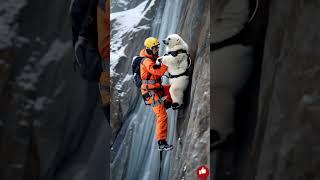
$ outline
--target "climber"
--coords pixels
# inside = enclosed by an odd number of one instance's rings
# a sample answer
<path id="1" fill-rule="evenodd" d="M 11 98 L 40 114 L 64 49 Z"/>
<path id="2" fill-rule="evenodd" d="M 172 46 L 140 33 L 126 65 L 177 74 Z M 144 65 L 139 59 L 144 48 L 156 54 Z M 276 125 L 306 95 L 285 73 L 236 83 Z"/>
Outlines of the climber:
<path id="1" fill-rule="evenodd" d="M 170 107 L 172 102 L 169 91 L 169 85 L 162 85 L 161 78 L 165 73 L 167 71 L 167 67 L 164 65 L 157 65 L 156 61 L 158 57 L 159 47 L 160 44 L 157 38 L 149 37 L 144 41 L 145 48 L 140 51 L 140 56 L 144 58 L 140 65 L 140 75 L 142 80 L 141 91 L 142 95 L 144 99 L 147 104 L 151 105 L 157 119 L 156 130 L 156 138 L 158 142 L 160 152 L 161 151 L 167 151 L 173 149 L 173 146 L 168 144 L 166 140 L 167 136 L 168 117 L 165 109 Z"/>

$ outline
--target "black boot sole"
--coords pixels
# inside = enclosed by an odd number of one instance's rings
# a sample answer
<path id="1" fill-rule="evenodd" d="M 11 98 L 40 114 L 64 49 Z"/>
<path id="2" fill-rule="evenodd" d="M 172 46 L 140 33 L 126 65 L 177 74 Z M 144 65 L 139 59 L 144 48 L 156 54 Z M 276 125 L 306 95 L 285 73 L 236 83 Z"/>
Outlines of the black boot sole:
<path id="1" fill-rule="evenodd" d="M 169 148 L 164 148 L 162 149 L 158 148 L 158 151 L 169 151 L 173 150 L 173 146 Z"/>
<path id="2" fill-rule="evenodd" d="M 182 104 L 178 106 L 172 106 L 172 109 L 175 110 L 183 109 L 183 104 Z"/>

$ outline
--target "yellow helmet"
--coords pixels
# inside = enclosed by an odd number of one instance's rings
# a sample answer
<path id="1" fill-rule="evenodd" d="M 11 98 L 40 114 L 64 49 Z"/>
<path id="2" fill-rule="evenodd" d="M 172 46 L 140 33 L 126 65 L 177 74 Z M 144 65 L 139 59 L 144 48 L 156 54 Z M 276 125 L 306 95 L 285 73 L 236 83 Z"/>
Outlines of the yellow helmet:
<path id="1" fill-rule="evenodd" d="M 144 42 L 145 47 L 150 49 L 154 46 L 156 46 L 160 45 L 160 44 L 157 38 L 153 37 L 148 37 L 150 38 L 147 38 Z"/>

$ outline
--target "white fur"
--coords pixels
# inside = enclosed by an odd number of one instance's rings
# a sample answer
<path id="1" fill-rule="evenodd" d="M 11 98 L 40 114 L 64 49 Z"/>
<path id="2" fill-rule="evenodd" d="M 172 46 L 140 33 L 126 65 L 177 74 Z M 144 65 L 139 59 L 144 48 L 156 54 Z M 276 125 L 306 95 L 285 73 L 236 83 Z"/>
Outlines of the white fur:
<path id="1" fill-rule="evenodd" d="M 184 53 L 180 53 L 182 54 L 179 54 L 175 57 L 171 55 L 168 55 L 160 57 L 157 62 L 159 65 L 160 61 L 168 67 L 168 72 L 172 75 L 178 75 L 183 73 L 187 70 L 188 66 L 188 55 Z M 183 98 L 184 92 L 186 89 L 188 85 L 189 79 L 189 77 L 184 75 L 176 78 L 170 78 L 169 81 L 171 85 L 170 89 L 169 89 L 171 97 L 173 101 L 173 103 L 177 103 L 180 105 L 184 104 L 183 103 Z M 175 34 L 171 34 L 164 40 L 163 41 L 166 45 L 166 50 L 167 52 L 171 51 L 184 50 L 188 51 L 188 46 L 185 42 L 179 35 Z"/>

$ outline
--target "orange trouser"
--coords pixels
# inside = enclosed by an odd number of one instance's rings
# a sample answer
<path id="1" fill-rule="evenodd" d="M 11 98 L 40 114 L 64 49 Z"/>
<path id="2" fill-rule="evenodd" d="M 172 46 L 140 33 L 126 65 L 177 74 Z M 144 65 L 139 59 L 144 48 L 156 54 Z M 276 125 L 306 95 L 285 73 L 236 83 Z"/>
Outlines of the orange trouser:
<path id="1" fill-rule="evenodd" d="M 156 130 L 156 138 L 158 141 L 161 140 L 166 140 L 167 136 L 168 117 L 167 114 L 166 109 L 163 103 L 160 104 L 152 108 L 155 114 L 157 119 Z M 156 92 L 154 98 L 149 98 L 147 102 L 151 104 L 153 101 L 157 101 L 163 96 L 167 96 L 166 99 L 166 100 L 170 102 L 172 101 L 171 98 L 169 91 L 170 86 L 168 85 L 163 85 L 163 92 Z"/>
<path id="2" fill-rule="evenodd" d="M 156 115 L 157 120 L 156 131 L 156 138 L 158 141 L 161 140 L 166 140 L 167 136 L 168 117 L 167 114 L 166 109 L 164 105 L 165 104 L 160 104 L 154 107 L 153 106 L 153 110 Z"/>

